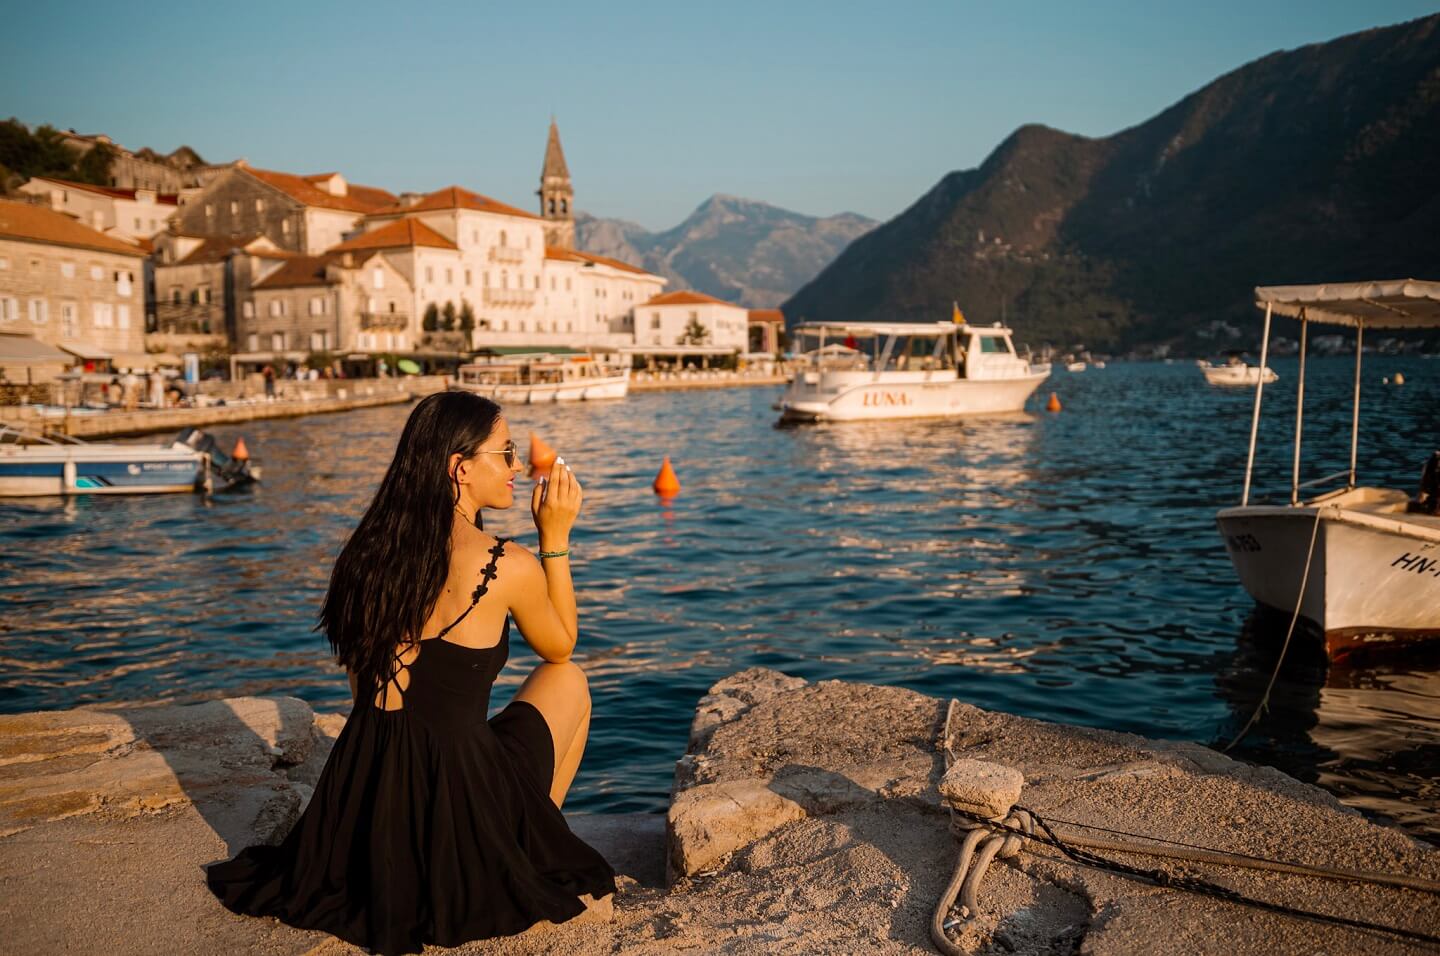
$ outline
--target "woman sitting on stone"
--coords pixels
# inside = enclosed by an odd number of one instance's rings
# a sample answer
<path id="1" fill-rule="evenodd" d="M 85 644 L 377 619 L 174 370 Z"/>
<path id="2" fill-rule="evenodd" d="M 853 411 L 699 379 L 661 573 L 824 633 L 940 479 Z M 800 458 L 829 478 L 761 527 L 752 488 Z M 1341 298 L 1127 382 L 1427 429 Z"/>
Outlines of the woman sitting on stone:
<path id="1" fill-rule="evenodd" d="M 423 399 L 410 416 L 377 494 L 335 563 L 320 625 L 350 677 L 355 704 L 302 816 L 280 847 L 255 846 L 208 870 L 209 886 L 236 913 L 269 916 L 387 954 L 517 933 L 542 920 L 565 921 L 614 891 L 613 871 L 599 854 L 571 833 L 559 809 L 581 760 L 591 710 L 584 674 L 570 659 L 577 638 L 577 614 L 568 558 L 568 535 L 581 507 L 581 487 L 561 458 L 532 492 L 531 509 L 539 533 L 540 555 L 482 531 L 481 509 L 511 507 L 521 462 L 498 405 L 472 393 L 449 391 Z M 490 689 L 507 658 L 510 617 L 542 660 L 504 710 L 487 720 Z"/>

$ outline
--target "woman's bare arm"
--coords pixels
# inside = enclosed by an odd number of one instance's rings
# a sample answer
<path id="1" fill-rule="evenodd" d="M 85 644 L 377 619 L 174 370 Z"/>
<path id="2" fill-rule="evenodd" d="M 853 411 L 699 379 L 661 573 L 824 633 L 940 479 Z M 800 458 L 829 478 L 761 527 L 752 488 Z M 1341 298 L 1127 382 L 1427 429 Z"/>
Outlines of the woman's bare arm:
<path id="1" fill-rule="evenodd" d="M 555 662 L 568 660 L 578 637 L 578 617 L 568 554 L 540 559 L 518 546 L 512 558 L 513 580 L 516 585 L 511 602 L 511 611 L 527 642 L 545 660 Z M 532 495 L 532 513 L 539 533 L 541 553 L 568 552 L 570 531 L 580 510 L 584 492 L 563 459 L 557 458 L 547 479 L 536 487 Z"/>

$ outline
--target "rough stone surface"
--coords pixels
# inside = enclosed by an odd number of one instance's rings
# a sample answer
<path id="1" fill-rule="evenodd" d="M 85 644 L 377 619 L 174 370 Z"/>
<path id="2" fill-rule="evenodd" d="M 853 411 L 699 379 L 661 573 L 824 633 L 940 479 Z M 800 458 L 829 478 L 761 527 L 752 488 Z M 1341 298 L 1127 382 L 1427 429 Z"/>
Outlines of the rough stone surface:
<path id="1" fill-rule="evenodd" d="M 948 806 L 990 818 L 1002 818 L 1020 799 L 1024 782 L 1023 774 L 1013 768 L 978 760 L 958 759 L 946 770 L 939 784 L 939 791 Z"/>
<path id="2" fill-rule="evenodd" d="M 978 760 L 1018 770 L 1027 780 L 1021 803 L 1049 817 L 1298 862 L 1392 871 L 1440 880 L 1440 852 L 1352 813 L 1324 793 L 1271 770 L 1237 763 L 1203 748 L 1039 722 L 956 705 L 906 690 L 834 682 L 813 684 L 758 669 L 723 680 L 699 705 L 691 752 L 679 767 L 669 815 L 571 816 L 572 827 L 610 858 L 621 875 L 613 912 L 459 948 L 456 953 L 927 953 L 929 914 L 953 867 L 957 848 L 938 788 L 947 760 Z M 0 952 L 330 954 L 356 951 L 327 937 L 225 912 L 204 888 L 202 867 L 251 842 L 279 836 L 302 807 L 342 719 L 314 715 L 298 700 L 242 699 L 197 705 L 16 715 L 0 723 Z M 955 931 L 962 950 L 975 953 L 1215 953 L 1230 956 L 1315 953 L 1416 953 L 1425 949 L 1390 937 L 1288 918 L 1074 866 L 1041 846 L 991 865 L 977 915 Z M 1126 862 L 1197 874 L 1261 899 L 1440 934 L 1435 898 L 1426 894 L 1131 856 Z"/>

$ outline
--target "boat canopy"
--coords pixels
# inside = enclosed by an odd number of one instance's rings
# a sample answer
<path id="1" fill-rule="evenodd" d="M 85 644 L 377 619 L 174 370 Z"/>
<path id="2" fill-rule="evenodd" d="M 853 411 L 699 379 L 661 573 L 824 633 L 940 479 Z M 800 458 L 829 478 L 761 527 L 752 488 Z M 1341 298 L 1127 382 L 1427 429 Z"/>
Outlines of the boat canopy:
<path id="1" fill-rule="evenodd" d="M 1440 328 L 1440 282 L 1410 279 L 1299 286 L 1256 287 L 1256 305 L 1262 309 L 1269 307 L 1277 314 L 1297 318 L 1303 313 L 1309 321 L 1352 327 L 1381 328 Z"/>

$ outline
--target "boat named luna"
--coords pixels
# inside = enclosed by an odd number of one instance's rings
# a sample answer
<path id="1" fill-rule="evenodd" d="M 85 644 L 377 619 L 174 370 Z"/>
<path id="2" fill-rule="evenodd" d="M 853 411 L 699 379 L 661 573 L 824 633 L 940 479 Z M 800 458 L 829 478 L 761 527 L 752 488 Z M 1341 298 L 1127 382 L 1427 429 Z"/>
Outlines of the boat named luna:
<path id="1" fill-rule="evenodd" d="M 798 348 L 815 339 L 816 347 L 805 354 L 810 360 L 791 380 L 780 403 L 781 421 L 833 421 L 970 415 L 1019 411 L 1050 372 L 1035 367 L 1016 353 L 1011 330 L 1002 326 L 983 327 L 957 322 L 913 323 L 842 323 L 808 322 L 792 328 Z"/>

